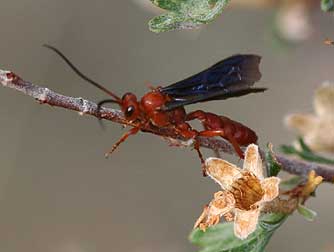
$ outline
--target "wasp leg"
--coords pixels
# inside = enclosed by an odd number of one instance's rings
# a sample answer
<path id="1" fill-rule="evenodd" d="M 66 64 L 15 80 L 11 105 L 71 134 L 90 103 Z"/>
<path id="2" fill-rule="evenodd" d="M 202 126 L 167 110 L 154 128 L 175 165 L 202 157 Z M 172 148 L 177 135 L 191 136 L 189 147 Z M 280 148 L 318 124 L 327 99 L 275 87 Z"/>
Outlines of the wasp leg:
<path id="1" fill-rule="evenodd" d="M 175 127 L 177 133 L 181 135 L 183 137 L 189 139 L 193 139 L 194 141 L 194 148 L 196 151 L 200 159 L 202 167 L 202 170 L 203 176 L 207 176 L 205 166 L 205 161 L 202 154 L 200 150 L 200 145 L 196 138 L 199 134 L 199 132 L 193 129 L 192 128 L 188 123 L 180 123 L 182 124 L 178 124 L 176 128 Z"/>
<path id="2" fill-rule="evenodd" d="M 227 135 L 226 137 L 229 142 L 231 143 L 234 148 L 235 151 L 241 159 L 244 159 L 244 154 L 240 147 L 240 145 L 239 145 L 234 137 L 230 135 Z"/>
<path id="3" fill-rule="evenodd" d="M 156 86 L 158 87 L 153 86 L 150 82 L 146 81 L 146 83 L 145 81 L 146 85 L 148 88 L 149 89 L 152 91 L 157 91 L 163 86 Z"/>
<path id="4" fill-rule="evenodd" d="M 218 148 L 214 148 L 216 149 L 213 149 L 213 154 L 214 152 L 215 157 L 220 158 L 222 157 L 220 151 L 219 153 L 219 149 Z M 207 130 L 211 130 L 205 125 L 206 124 L 202 122 L 202 125 L 205 131 L 206 130 L 207 132 Z"/>
<path id="5" fill-rule="evenodd" d="M 214 137 L 219 136 L 224 138 L 228 140 L 232 145 L 235 151 L 241 159 L 244 159 L 244 154 L 239 145 L 233 136 L 229 134 L 225 134 L 224 130 L 207 130 L 199 132 L 199 136 L 210 137 Z"/>
<path id="6" fill-rule="evenodd" d="M 186 121 L 190 121 L 196 119 L 197 119 L 203 122 L 204 121 L 208 118 L 207 117 L 206 112 L 205 112 L 201 110 L 197 110 L 187 114 L 186 117 Z"/>
<path id="7" fill-rule="evenodd" d="M 186 119 L 186 121 L 194 120 L 196 119 L 202 122 L 203 125 L 205 129 L 204 131 L 199 132 L 199 136 L 210 137 L 212 137 L 219 136 L 228 140 L 232 145 L 234 149 L 238 155 L 241 159 L 244 159 L 244 155 L 238 143 L 234 137 L 230 132 L 225 132 L 223 129 L 223 122 L 221 119 L 221 117 L 213 114 L 210 114 L 200 110 L 198 110 L 187 114 Z M 221 128 L 216 130 L 208 130 L 208 128 L 204 125 L 211 121 L 212 122 L 219 123 Z"/>
<path id="8" fill-rule="evenodd" d="M 133 128 L 124 134 L 122 136 L 113 146 L 111 150 L 106 153 L 105 154 L 106 158 L 107 157 L 113 153 L 118 147 L 121 143 L 125 141 L 130 135 L 134 135 L 137 134 L 140 129 L 140 127 L 135 127 Z"/>
<path id="9" fill-rule="evenodd" d="M 207 175 L 205 163 L 205 161 L 202 154 L 200 150 L 200 146 L 199 142 L 195 139 L 194 148 L 196 151 L 201 161 L 201 165 L 203 177 L 206 177 Z"/>

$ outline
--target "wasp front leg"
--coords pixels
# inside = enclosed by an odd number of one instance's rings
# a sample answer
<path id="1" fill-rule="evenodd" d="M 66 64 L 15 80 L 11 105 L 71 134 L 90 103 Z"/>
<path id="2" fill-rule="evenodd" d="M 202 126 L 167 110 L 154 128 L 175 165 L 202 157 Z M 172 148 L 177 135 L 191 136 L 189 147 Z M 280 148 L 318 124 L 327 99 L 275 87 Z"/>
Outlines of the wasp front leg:
<path id="1" fill-rule="evenodd" d="M 130 135 L 134 135 L 137 134 L 140 129 L 140 127 L 134 127 L 124 134 L 122 136 L 113 146 L 111 150 L 105 153 L 105 156 L 108 157 L 117 149 L 119 145 L 127 139 Z"/>

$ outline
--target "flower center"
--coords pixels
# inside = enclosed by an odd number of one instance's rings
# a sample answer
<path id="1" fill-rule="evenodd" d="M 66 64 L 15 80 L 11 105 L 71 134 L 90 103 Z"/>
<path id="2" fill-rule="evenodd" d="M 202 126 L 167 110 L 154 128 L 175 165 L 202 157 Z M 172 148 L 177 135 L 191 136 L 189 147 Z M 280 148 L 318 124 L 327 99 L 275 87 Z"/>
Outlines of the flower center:
<path id="1" fill-rule="evenodd" d="M 249 172 L 245 172 L 242 177 L 238 179 L 233 182 L 232 187 L 230 191 L 233 195 L 235 199 L 236 203 L 235 202 L 235 207 L 240 209 L 243 210 L 250 210 L 254 204 L 262 199 L 264 195 L 264 191 L 261 186 L 260 181 L 256 176 Z"/>

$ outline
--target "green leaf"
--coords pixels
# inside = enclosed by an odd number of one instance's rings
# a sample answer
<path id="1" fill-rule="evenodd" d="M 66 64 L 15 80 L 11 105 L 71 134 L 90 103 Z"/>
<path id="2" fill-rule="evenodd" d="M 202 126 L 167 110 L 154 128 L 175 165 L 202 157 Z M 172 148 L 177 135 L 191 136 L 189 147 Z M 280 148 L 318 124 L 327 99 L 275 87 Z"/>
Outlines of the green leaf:
<path id="1" fill-rule="evenodd" d="M 301 146 L 302 148 L 302 150 L 301 151 L 296 149 L 294 146 L 284 145 L 280 146 L 280 150 L 285 154 L 292 155 L 292 154 L 296 155 L 305 160 L 319 163 L 328 164 L 334 164 L 334 160 L 329 158 L 323 157 L 313 152 L 306 150 L 310 148 L 308 147 L 303 143 L 305 146 Z"/>
<path id="2" fill-rule="evenodd" d="M 267 176 L 269 177 L 273 176 L 277 176 L 277 175 L 280 171 L 281 170 L 281 166 L 277 161 L 272 150 L 272 145 L 270 144 L 268 144 L 268 150 L 266 151 L 265 158 L 266 162 Z"/>
<path id="3" fill-rule="evenodd" d="M 268 214 L 263 216 L 260 221 L 256 231 L 251 234 L 247 239 L 241 240 L 234 235 L 233 227 L 233 223 L 227 223 L 219 224 L 209 228 L 204 232 L 198 229 L 195 230 L 191 233 L 189 238 L 192 243 L 201 247 L 200 252 L 262 252 L 269 241 L 274 232 L 285 220 L 287 216 L 282 214 Z"/>
<path id="4" fill-rule="evenodd" d="M 224 8 L 230 0 L 151 0 L 152 3 L 161 8 L 167 10 L 167 12 L 159 16 L 155 17 L 149 21 L 149 26 L 150 30 L 157 33 L 162 32 L 180 29 L 191 29 L 199 27 L 202 24 L 206 24 L 212 21 L 221 14 Z"/>
<path id="5" fill-rule="evenodd" d="M 287 155 L 293 154 L 297 154 L 298 152 L 295 148 L 295 147 L 288 145 L 281 145 L 280 148 L 281 152 L 285 153 L 283 154 L 289 154 Z"/>
<path id="6" fill-rule="evenodd" d="M 318 214 L 314 211 L 308 208 L 304 205 L 299 204 L 297 209 L 300 214 L 307 220 L 309 221 L 313 221 L 317 215 Z"/>
<path id="7" fill-rule="evenodd" d="M 186 3 L 188 1 L 186 0 L 149 0 L 156 6 L 166 10 L 171 11 L 177 12 L 178 10 L 182 8 L 182 4 Z"/>
<path id="8" fill-rule="evenodd" d="M 321 7 L 322 11 L 326 12 L 330 12 L 334 10 L 334 0 L 321 0 Z"/>
<path id="9" fill-rule="evenodd" d="M 199 27 L 200 23 L 190 22 L 186 22 L 183 17 L 176 13 L 170 12 L 169 13 L 163 14 L 154 18 L 149 21 L 149 29 L 154 32 L 158 33 L 160 32 L 164 32 L 173 30 L 186 29 L 194 29 L 198 27 Z"/>
<path id="10" fill-rule="evenodd" d="M 305 160 L 318 163 L 325 164 L 334 164 L 334 160 L 324 157 L 318 155 L 312 152 L 300 151 L 295 148 L 295 147 L 288 145 L 282 145 L 280 148 L 283 153 L 286 154 L 290 155 L 294 154 Z"/>
<path id="11" fill-rule="evenodd" d="M 299 144 L 302 149 L 303 152 L 313 153 L 313 152 L 306 144 L 303 139 L 304 138 L 299 137 L 298 140 Z"/>

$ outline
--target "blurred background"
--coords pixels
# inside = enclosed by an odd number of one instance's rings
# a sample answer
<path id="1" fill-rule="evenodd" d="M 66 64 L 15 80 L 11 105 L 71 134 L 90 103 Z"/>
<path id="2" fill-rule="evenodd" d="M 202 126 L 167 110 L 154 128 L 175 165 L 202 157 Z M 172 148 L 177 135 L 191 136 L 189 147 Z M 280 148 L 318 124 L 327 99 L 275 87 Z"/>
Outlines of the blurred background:
<path id="1" fill-rule="evenodd" d="M 28 97 L 9 89 L 0 88 L 0 252 L 80 252 L 113 251 L 142 252 L 159 251 L 188 252 L 197 249 L 188 242 L 187 237 L 202 208 L 219 188 L 212 180 L 202 177 L 199 161 L 194 150 L 171 147 L 157 136 L 142 133 L 130 138 L 107 160 L 103 155 L 124 132 L 120 125 L 107 122 L 105 132 L 100 128 L 96 118 L 78 115 L 74 112 L 39 104 Z M 189 76 L 232 54 L 241 53 L 254 53 L 264 56 L 260 67 L 264 78 L 256 85 L 270 88 L 266 93 L 223 101 L 210 102 L 187 107 L 188 112 L 198 108 L 228 116 L 253 128 L 259 134 L 259 144 L 263 147 L 269 140 L 276 148 L 281 144 L 290 144 L 296 136 L 283 126 L 283 117 L 290 112 L 312 112 L 313 90 L 326 80 L 333 80 L 334 48 L 322 44 L 325 37 L 333 37 L 334 16 L 320 11 L 318 3 L 310 15 L 312 34 L 299 44 L 287 45 L 273 36 L 273 24 L 276 13 L 273 8 L 257 8 L 237 6 L 226 9 L 216 21 L 199 30 L 170 32 L 158 35 L 150 32 L 146 22 L 160 10 L 147 8 L 136 1 L 82 1 L 2 0 L 1 7 L 0 68 L 14 71 L 25 79 L 70 96 L 78 96 L 97 101 L 107 97 L 103 93 L 81 80 L 53 53 L 41 47 L 45 42 L 58 47 L 85 73 L 119 95 L 131 91 L 141 96 L 147 91 L 147 83 L 165 85 Z M 308 206 L 318 212 L 315 222 L 309 222 L 295 213 L 275 234 L 266 251 L 334 251 L 333 186 L 325 184 L 318 189 L 317 197 L 308 201 Z M 214 155 L 206 150 L 206 156 Z M 234 158 L 223 156 L 237 162 Z"/>

